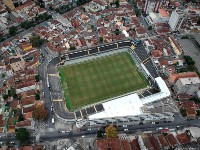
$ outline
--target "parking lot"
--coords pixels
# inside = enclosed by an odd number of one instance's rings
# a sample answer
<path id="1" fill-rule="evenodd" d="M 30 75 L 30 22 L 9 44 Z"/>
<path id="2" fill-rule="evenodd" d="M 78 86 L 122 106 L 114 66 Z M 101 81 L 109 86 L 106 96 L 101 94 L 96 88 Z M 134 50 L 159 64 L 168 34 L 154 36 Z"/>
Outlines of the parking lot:
<path id="1" fill-rule="evenodd" d="M 200 56 L 200 50 L 198 50 L 198 49 L 192 41 L 193 40 L 185 39 L 179 39 L 178 41 L 186 54 L 192 57 L 192 58 L 195 62 L 195 64 L 198 70 L 200 71 L 200 60 L 199 62 Z"/>

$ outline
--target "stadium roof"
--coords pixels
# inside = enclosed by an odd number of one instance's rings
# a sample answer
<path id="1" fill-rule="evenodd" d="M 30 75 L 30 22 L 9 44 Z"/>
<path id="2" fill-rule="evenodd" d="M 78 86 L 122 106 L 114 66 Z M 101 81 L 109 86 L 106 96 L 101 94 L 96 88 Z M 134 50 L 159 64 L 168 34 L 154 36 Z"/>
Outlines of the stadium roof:
<path id="1" fill-rule="evenodd" d="M 151 102 L 159 100 L 166 97 L 170 96 L 170 92 L 164 81 L 161 77 L 160 77 L 155 78 L 155 79 L 161 91 L 158 93 L 145 97 L 141 99 L 139 97 L 136 93 L 121 97 L 107 102 L 103 103 L 102 104 L 104 108 L 104 111 L 88 116 L 89 120 L 105 118 L 119 117 L 128 116 L 133 116 L 143 114 L 143 113 L 140 108 L 145 104 Z"/>
<path id="2" fill-rule="evenodd" d="M 142 113 L 139 108 L 143 106 L 142 102 L 137 94 L 132 94 L 130 95 L 129 95 L 122 97 L 106 102 L 102 104 L 104 108 L 104 111 L 94 114 L 89 116 L 89 119 L 109 118 L 112 117 L 126 116 L 131 115 L 138 115 Z"/>

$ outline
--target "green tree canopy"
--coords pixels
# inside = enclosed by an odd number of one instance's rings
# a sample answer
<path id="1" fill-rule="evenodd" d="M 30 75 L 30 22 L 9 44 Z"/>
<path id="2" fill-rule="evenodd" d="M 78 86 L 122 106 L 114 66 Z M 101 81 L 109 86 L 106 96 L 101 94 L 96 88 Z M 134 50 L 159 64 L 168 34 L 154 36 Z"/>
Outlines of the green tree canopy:
<path id="1" fill-rule="evenodd" d="M 195 61 L 189 56 L 184 56 L 184 58 L 186 61 L 188 65 L 195 65 Z"/>
<path id="2" fill-rule="evenodd" d="M 44 42 L 45 41 L 38 36 L 39 35 L 35 35 L 31 37 L 30 40 L 30 41 L 34 48 L 35 47 L 40 47 Z"/>
<path id="3" fill-rule="evenodd" d="M 16 35 L 17 31 L 17 27 L 15 26 L 13 26 L 9 28 L 9 35 L 12 36 Z"/>
<path id="4" fill-rule="evenodd" d="M 19 128 L 18 130 L 17 128 L 16 137 L 17 139 L 23 141 L 27 139 L 28 139 L 29 135 L 29 133 L 26 128 Z"/>
<path id="5" fill-rule="evenodd" d="M 103 132 L 100 130 L 98 130 L 97 133 L 97 138 L 103 138 Z"/>

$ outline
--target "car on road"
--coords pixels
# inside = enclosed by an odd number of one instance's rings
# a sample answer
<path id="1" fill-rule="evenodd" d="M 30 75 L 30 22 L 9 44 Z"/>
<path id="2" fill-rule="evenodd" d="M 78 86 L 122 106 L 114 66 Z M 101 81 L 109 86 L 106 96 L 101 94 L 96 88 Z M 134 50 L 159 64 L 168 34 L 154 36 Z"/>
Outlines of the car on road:
<path id="1" fill-rule="evenodd" d="M 83 135 L 82 134 L 82 138 L 85 138 L 87 136 Z"/>
<path id="2" fill-rule="evenodd" d="M 128 131 L 128 129 L 124 129 L 124 131 Z"/>
<path id="3" fill-rule="evenodd" d="M 61 131 L 61 133 L 65 133 L 65 131 Z"/>
<path id="4" fill-rule="evenodd" d="M 51 106 L 51 110 L 53 113 L 53 106 Z"/>
<path id="5" fill-rule="evenodd" d="M 54 124 L 55 123 L 55 119 L 53 117 L 52 119 L 52 123 Z"/>

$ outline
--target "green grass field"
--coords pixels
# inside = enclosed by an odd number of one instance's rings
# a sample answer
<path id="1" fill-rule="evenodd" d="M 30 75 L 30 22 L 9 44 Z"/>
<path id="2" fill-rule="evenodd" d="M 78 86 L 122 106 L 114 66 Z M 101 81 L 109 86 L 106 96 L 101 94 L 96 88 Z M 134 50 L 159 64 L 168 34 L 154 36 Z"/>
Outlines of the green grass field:
<path id="1" fill-rule="evenodd" d="M 138 72 L 134 62 L 128 52 L 125 52 L 116 54 L 99 58 L 92 60 L 85 61 L 81 63 L 70 65 L 60 68 L 59 71 L 61 79 L 62 87 L 64 91 L 64 95 L 66 99 L 66 105 L 69 110 L 73 110 L 85 105 L 91 104 L 103 100 L 117 96 L 146 87 L 148 84 L 147 80 L 144 77 L 140 72 Z"/>

